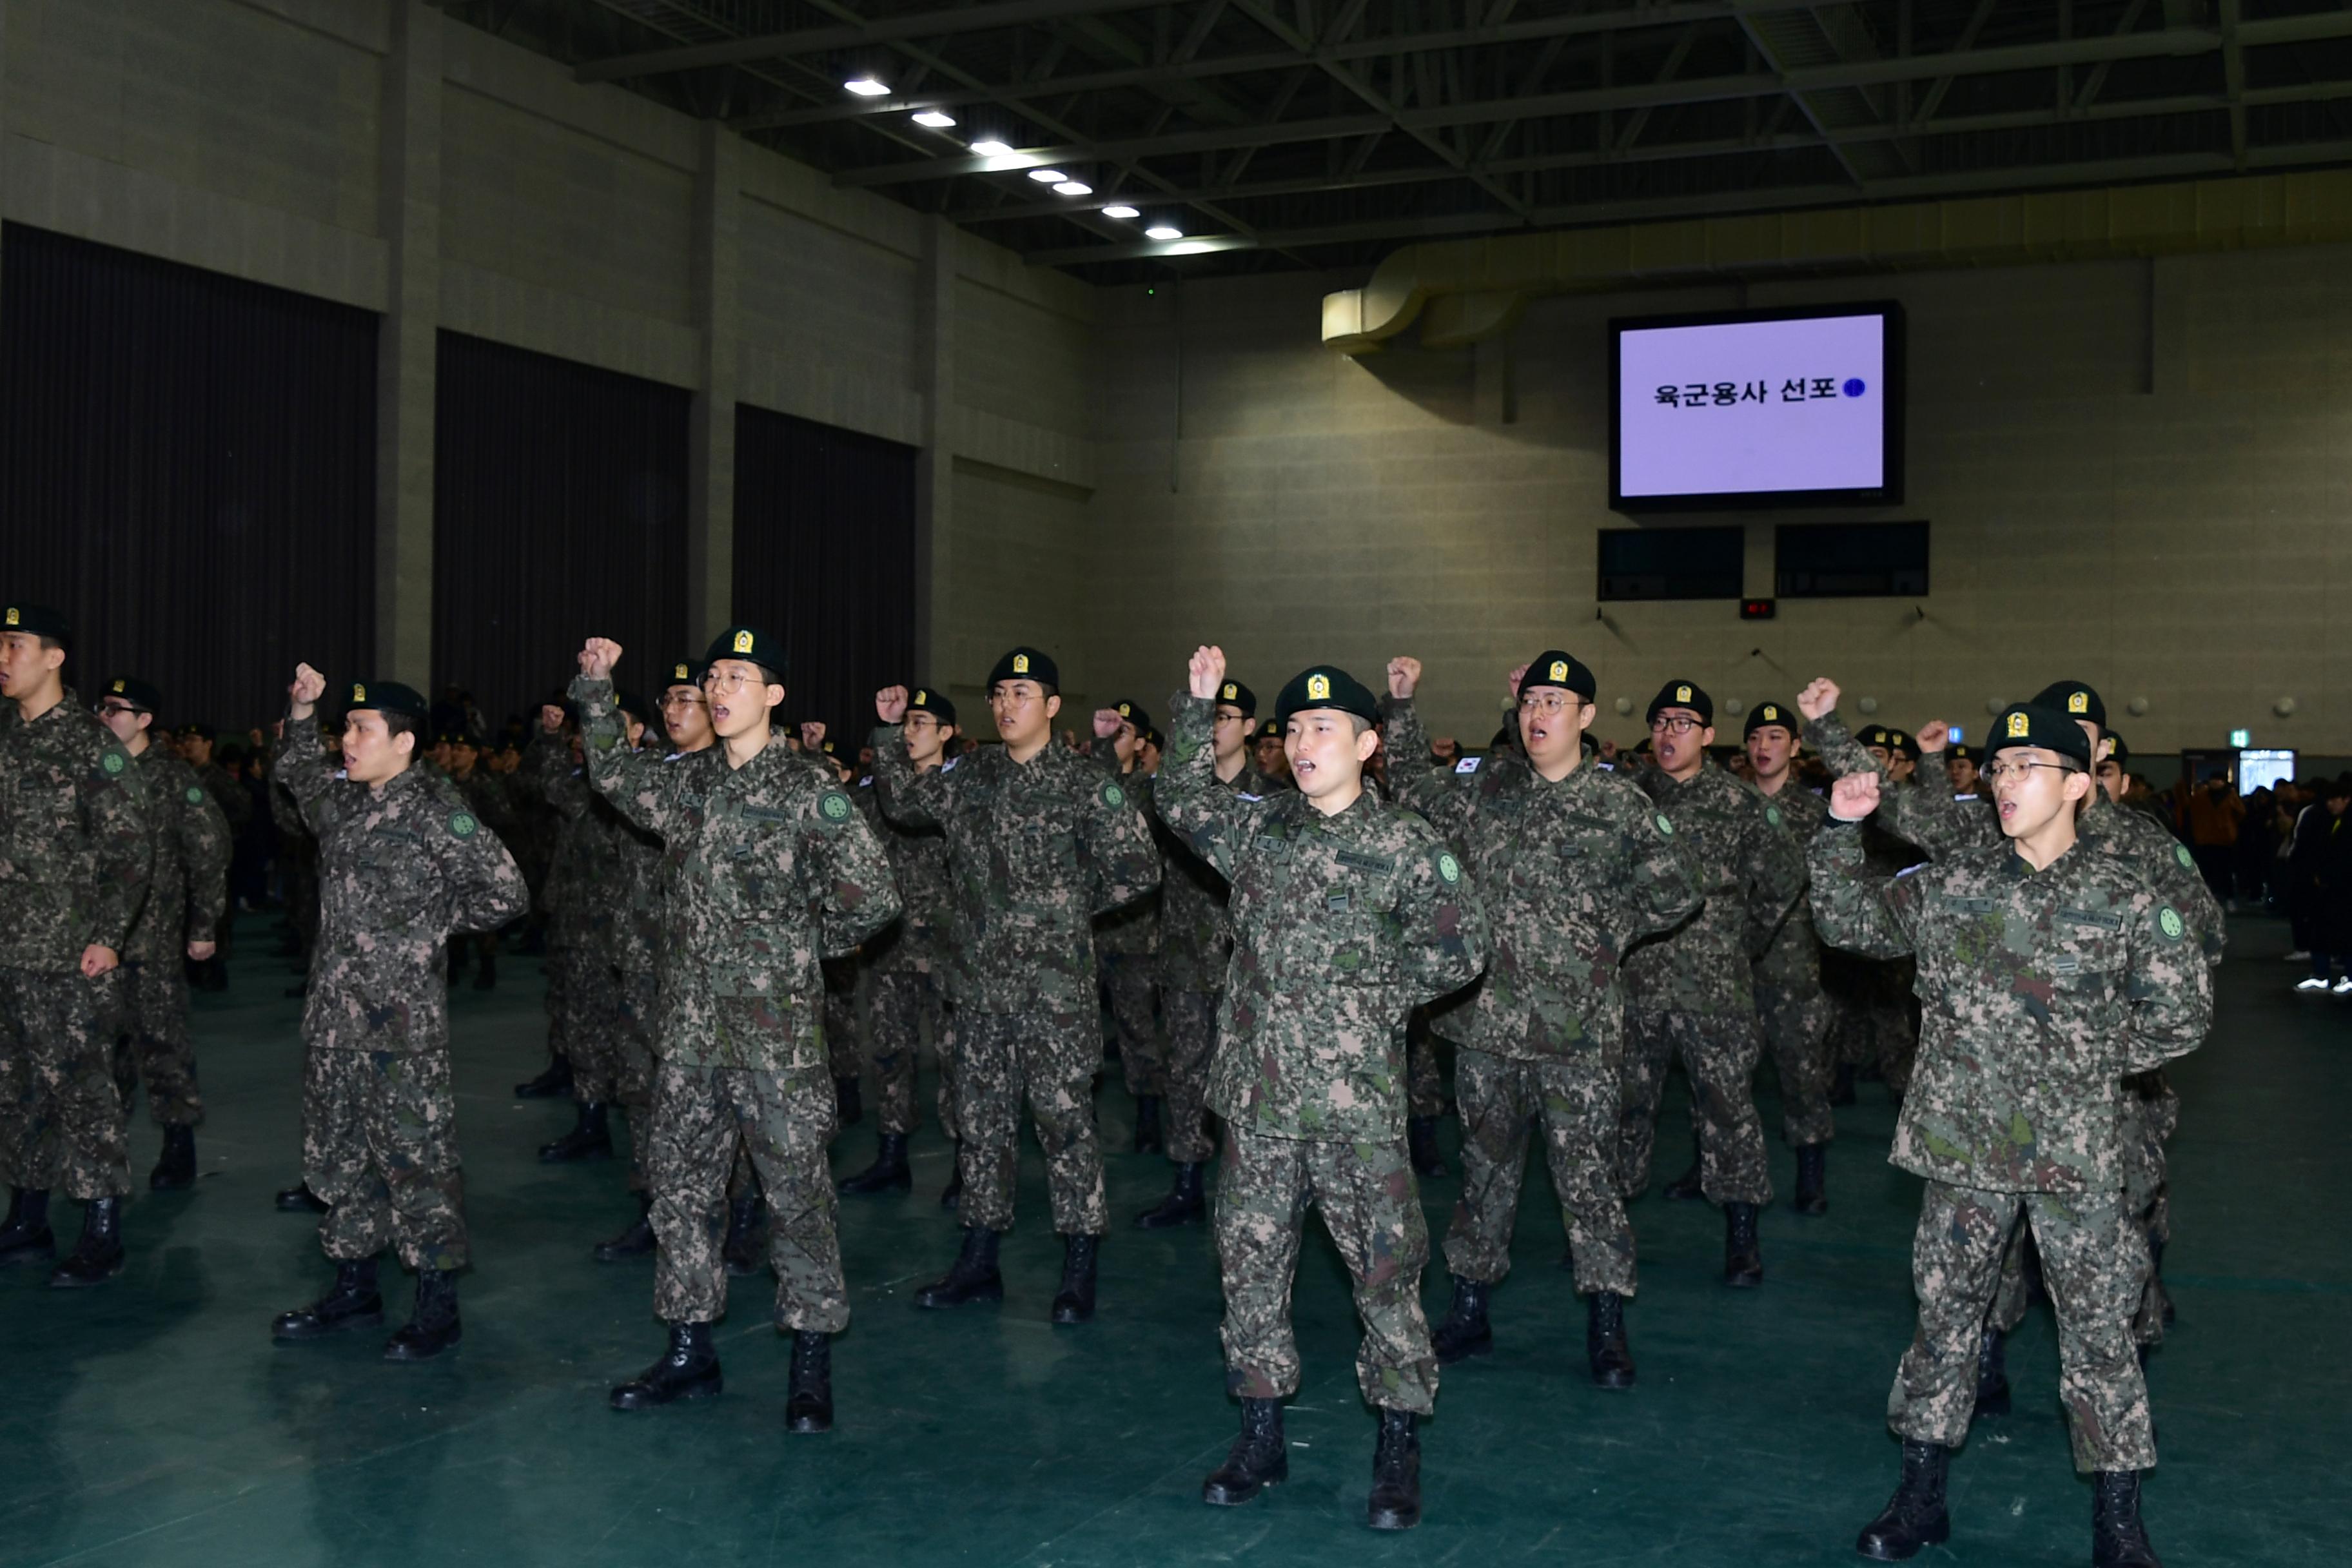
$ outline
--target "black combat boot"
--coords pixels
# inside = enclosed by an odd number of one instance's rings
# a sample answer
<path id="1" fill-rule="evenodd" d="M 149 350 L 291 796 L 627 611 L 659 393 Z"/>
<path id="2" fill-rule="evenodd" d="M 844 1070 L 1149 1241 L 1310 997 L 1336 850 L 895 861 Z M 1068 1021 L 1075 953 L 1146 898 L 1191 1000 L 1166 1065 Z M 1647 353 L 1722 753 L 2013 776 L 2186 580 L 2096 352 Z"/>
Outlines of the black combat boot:
<path id="1" fill-rule="evenodd" d="M 567 1057 L 559 1054 L 551 1057 L 549 1066 L 537 1077 L 515 1086 L 515 1097 L 522 1099 L 553 1098 L 571 1095 L 573 1085 L 572 1069 Z"/>
<path id="2" fill-rule="evenodd" d="M 863 1118 L 861 1081 L 856 1076 L 835 1078 L 838 1127 L 845 1128 L 857 1124 Z"/>
<path id="3" fill-rule="evenodd" d="M 1725 1203 L 1726 1228 L 1725 1283 L 1737 1288 L 1760 1287 L 1764 1275 L 1758 1233 L 1758 1206 L 1752 1203 Z"/>
<path id="4" fill-rule="evenodd" d="M 1975 1400 L 1972 1420 L 2008 1415 L 2011 1408 L 2011 1386 L 2005 1372 L 2005 1334 L 2001 1330 L 1989 1326 L 1983 1330 L 1980 1342 Z"/>
<path id="5" fill-rule="evenodd" d="M 720 1364 L 713 1343 L 711 1323 L 672 1322 L 668 1324 L 669 1346 L 667 1352 L 629 1383 L 613 1388 L 608 1402 L 616 1411 L 645 1409 L 679 1400 L 719 1394 L 723 1387 Z"/>
<path id="6" fill-rule="evenodd" d="M 722 1258 L 727 1273 L 735 1276 L 750 1276 L 758 1274 L 766 1263 L 762 1224 L 763 1196 L 755 1186 L 730 1203 L 728 1230 L 722 1247 Z"/>
<path id="7" fill-rule="evenodd" d="M 890 1190 L 908 1191 L 911 1186 L 911 1173 L 908 1158 L 908 1134 L 887 1132 L 881 1133 L 877 1157 L 868 1169 L 843 1180 L 838 1186 L 843 1194 L 856 1195 L 877 1194 Z"/>
<path id="8" fill-rule="evenodd" d="M 497 960 L 495 947 L 482 949 L 473 984 L 474 990 L 484 992 L 495 989 L 497 983 Z"/>
<path id="9" fill-rule="evenodd" d="M 1448 1313 L 1431 1336 L 1433 1351 L 1441 1365 L 1453 1365 L 1471 1356 L 1491 1353 L 1493 1338 L 1487 1311 L 1491 1285 L 1455 1275 L 1452 1277 L 1454 1294 Z"/>
<path id="10" fill-rule="evenodd" d="M 1099 1237 L 1089 1235 L 1073 1235 L 1066 1237 L 1066 1260 L 1060 1286 L 1051 1304 L 1051 1321 L 1057 1325 L 1075 1325 L 1091 1321 L 1095 1315 Z"/>
<path id="11" fill-rule="evenodd" d="M 1216 1506 L 1237 1506 L 1254 1500 L 1263 1489 L 1287 1480 L 1287 1458 L 1281 1402 L 1276 1399 L 1242 1399 L 1241 1431 L 1234 1440 L 1223 1465 L 1205 1479 L 1202 1487 L 1203 1501 Z"/>
<path id="12" fill-rule="evenodd" d="M 1203 1184 L 1204 1165 L 1197 1162 L 1179 1163 L 1171 1193 L 1160 1203 L 1136 1218 L 1135 1226 L 1146 1229 L 1169 1228 L 1205 1219 L 1206 1210 Z"/>
<path id="13" fill-rule="evenodd" d="M 940 1207 L 951 1211 L 958 1209 L 963 1184 L 961 1178 L 960 1162 L 960 1143 L 951 1142 L 950 1146 L 950 1174 L 949 1182 L 942 1191 L 940 1201 Z"/>
<path id="14" fill-rule="evenodd" d="M 1435 1134 L 1437 1118 L 1433 1117 L 1409 1117 L 1407 1127 L 1409 1158 L 1416 1176 L 1423 1179 L 1440 1179 L 1450 1175 L 1450 1171 L 1437 1145 Z"/>
<path id="15" fill-rule="evenodd" d="M 1703 1157 L 1699 1150 L 1695 1131 L 1692 1165 L 1685 1173 L 1664 1187 L 1662 1195 L 1669 1201 L 1686 1201 L 1704 1198 L 1703 1179 Z"/>
<path id="16" fill-rule="evenodd" d="M 537 1158 L 543 1163 L 572 1163 L 612 1157 L 613 1150 L 607 1106 L 602 1102 L 580 1102 L 574 1130 L 540 1147 Z"/>
<path id="17" fill-rule="evenodd" d="M 597 1245 L 594 1249 L 595 1260 L 604 1263 L 619 1262 L 647 1255 L 656 1250 L 658 1242 L 649 1222 L 649 1198 L 645 1193 L 635 1194 L 637 1205 L 637 1216 L 632 1225 L 614 1237 Z"/>
<path id="18" fill-rule="evenodd" d="M 1852 1063 L 1840 1063 L 1836 1068 L 1827 1102 L 1833 1107 L 1852 1106 L 1856 1103 L 1855 1089 L 1855 1069 Z"/>
<path id="19" fill-rule="evenodd" d="M 1368 1501 L 1368 1523 L 1376 1530 L 1405 1530 L 1419 1524 L 1422 1513 L 1420 1476 L 1421 1454 L 1413 1413 L 1383 1407 L 1380 1412 L 1379 1433 L 1372 1468 L 1372 1482 Z"/>
<path id="20" fill-rule="evenodd" d="M 1625 1298 L 1612 1291 L 1597 1291 L 1589 1300 L 1587 1345 L 1591 1376 L 1597 1386 L 1616 1390 L 1632 1387 L 1636 1377 L 1624 1323 Z"/>
<path id="21" fill-rule="evenodd" d="M 462 1331 L 453 1272 L 422 1268 L 417 1271 L 415 1300 L 411 1321 L 393 1335 L 385 1346 L 384 1360 L 409 1363 L 430 1359 L 458 1343 Z"/>
<path id="22" fill-rule="evenodd" d="M 1139 1095 L 1136 1097 L 1132 1147 L 1133 1152 L 1139 1153 L 1155 1151 L 1164 1152 L 1165 1142 L 1162 1122 L 1160 1096 Z"/>
<path id="23" fill-rule="evenodd" d="M 929 1309 L 953 1308 L 977 1300 L 1003 1300 L 1003 1286 L 998 1265 L 999 1232 L 968 1227 L 964 1231 L 959 1257 L 944 1277 L 919 1289 L 915 1298 L 918 1306 Z"/>
<path id="24" fill-rule="evenodd" d="M 786 1417 L 787 1431 L 798 1434 L 828 1433 L 833 1426 L 833 1399 L 830 1374 L 830 1335 L 822 1331 L 803 1330 L 793 1331 L 793 1346 L 791 1358 Z"/>
<path id="25" fill-rule="evenodd" d="M 195 1158 L 193 1128 L 184 1126 L 173 1126 L 164 1128 L 162 1152 L 157 1163 L 151 1172 L 149 1184 L 152 1191 L 184 1191 L 193 1187 L 196 1177 Z"/>
<path id="26" fill-rule="evenodd" d="M 274 1204 L 280 1212 L 305 1212 L 324 1214 L 331 1206 L 318 1196 L 304 1183 L 275 1193 Z"/>
<path id="27" fill-rule="evenodd" d="M 1940 1445 L 1905 1440 L 1902 1446 L 1902 1474 L 1898 1488 L 1881 1514 L 1865 1526 L 1857 1540 L 1856 1549 L 1860 1555 L 1880 1561 L 1904 1561 L 1915 1556 L 1925 1545 L 1948 1541 L 1950 1530 L 1945 1498 L 1949 1449 Z"/>
<path id="28" fill-rule="evenodd" d="M 1824 1215 L 1828 1210 L 1825 1191 L 1825 1143 L 1800 1145 L 1796 1151 L 1796 1184 L 1792 1205 L 1798 1213 L 1811 1216 Z"/>
<path id="29" fill-rule="evenodd" d="M 89 1200 L 85 1205 L 85 1226 L 74 1251 L 52 1271 L 48 1283 L 55 1288 L 74 1288 L 98 1285 L 121 1272 L 126 1258 L 119 1226 L 124 1200 L 119 1195 Z"/>
<path id="30" fill-rule="evenodd" d="M 0 1266 L 35 1260 L 49 1261 L 55 1258 L 54 1237 L 47 1217 L 49 1193 L 45 1189 L 14 1188 L 5 1223 L 0 1223 Z"/>
<path id="31" fill-rule="evenodd" d="M 383 1300 L 379 1291 L 376 1258 L 338 1261 L 335 1280 L 329 1291 L 314 1303 L 279 1314 L 272 1322 L 272 1339 L 282 1342 L 308 1340 L 353 1329 L 380 1326 L 383 1320 Z"/>
<path id="32" fill-rule="evenodd" d="M 2101 1471 L 2094 1478 L 2093 1568 L 2161 1568 L 2160 1562 L 2148 1539 L 2140 1516 L 2140 1474 L 2136 1471 Z"/>

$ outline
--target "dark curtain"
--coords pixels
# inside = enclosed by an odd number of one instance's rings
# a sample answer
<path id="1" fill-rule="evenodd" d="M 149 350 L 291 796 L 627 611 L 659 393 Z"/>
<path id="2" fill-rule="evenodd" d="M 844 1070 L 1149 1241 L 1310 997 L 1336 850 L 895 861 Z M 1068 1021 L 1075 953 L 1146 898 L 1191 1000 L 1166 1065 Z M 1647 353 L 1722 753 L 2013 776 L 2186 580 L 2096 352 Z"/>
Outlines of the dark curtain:
<path id="1" fill-rule="evenodd" d="M 576 671 L 576 653 L 588 636 L 610 637 L 625 648 L 619 686 L 651 697 L 646 679 L 684 647 L 689 394 L 683 390 L 447 331 L 438 337 L 436 405 L 434 681 L 466 689 L 493 730 L 512 715 L 530 715 Z"/>
<path id="2" fill-rule="evenodd" d="M 333 675 L 363 670 L 373 647 L 376 317 L 373 313 L 11 223 L 0 237 L 0 595 L 60 607 L 77 629 L 66 675 L 87 700 L 108 674 L 141 674 L 164 691 L 167 724 L 200 719 L 236 730 L 277 718 L 296 662 L 308 660 Z"/>
<path id="3" fill-rule="evenodd" d="M 732 605 L 735 618 L 783 638 L 789 651 L 787 717 L 823 720 L 834 735 L 861 742 L 874 724 L 873 693 L 883 685 L 928 678 L 912 668 L 915 646 L 915 514 L 917 448 L 739 404 L 737 416 Z"/>

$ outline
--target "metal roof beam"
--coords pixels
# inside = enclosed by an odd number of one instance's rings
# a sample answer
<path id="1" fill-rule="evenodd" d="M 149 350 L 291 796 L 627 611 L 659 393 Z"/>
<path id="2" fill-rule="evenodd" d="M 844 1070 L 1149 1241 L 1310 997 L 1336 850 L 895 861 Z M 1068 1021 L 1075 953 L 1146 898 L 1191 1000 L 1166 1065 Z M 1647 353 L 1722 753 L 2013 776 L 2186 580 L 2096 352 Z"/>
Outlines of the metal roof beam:
<path id="1" fill-rule="evenodd" d="M 939 38 L 956 34 L 1001 28 L 1081 15 L 1098 15 L 1166 5 L 1177 0 L 992 0 L 988 3 L 867 19 L 852 16 L 841 25 L 652 50 L 583 62 L 576 69 L 576 79 L 583 83 L 604 82 L 728 64 L 740 64 L 853 48 L 917 38 Z"/>

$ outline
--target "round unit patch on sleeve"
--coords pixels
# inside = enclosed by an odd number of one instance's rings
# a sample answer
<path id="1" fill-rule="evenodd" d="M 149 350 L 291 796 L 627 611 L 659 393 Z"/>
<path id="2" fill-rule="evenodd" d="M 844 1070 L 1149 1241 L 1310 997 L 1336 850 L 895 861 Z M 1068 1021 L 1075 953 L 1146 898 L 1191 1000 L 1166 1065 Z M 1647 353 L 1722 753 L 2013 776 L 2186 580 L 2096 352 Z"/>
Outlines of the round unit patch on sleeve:
<path id="1" fill-rule="evenodd" d="M 2184 845 L 2176 844 L 2175 854 L 2178 863 L 2185 869 L 2195 869 L 2195 862 L 2191 851 Z"/>
<path id="2" fill-rule="evenodd" d="M 1442 880 L 1449 886 L 1459 884 L 1462 873 L 1460 864 L 1452 852 L 1441 851 L 1437 858 L 1437 868 Z"/>
<path id="3" fill-rule="evenodd" d="M 2185 923 L 2176 910 L 2168 906 L 2160 910 L 2158 916 L 2158 928 L 2168 941 L 2179 942 L 2185 935 Z"/>
<path id="4" fill-rule="evenodd" d="M 837 790 L 828 790 L 820 800 L 818 809 L 820 816 L 828 823 L 837 825 L 846 822 L 856 809 L 846 795 Z"/>
<path id="5" fill-rule="evenodd" d="M 103 756 L 101 765 L 104 772 L 110 775 L 120 775 L 125 771 L 126 763 L 123 756 L 120 752 L 109 750 Z"/>
<path id="6" fill-rule="evenodd" d="M 1127 795 L 1122 787 L 1116 782 L 1107 782 L 1103 786 L 1101 797 L 1106 805 L 1114 808 L 1124 806 L 1127 803 Z"/>
<path id="7" fill-rule="evenodd" d="M 1781 826 L 1781 816 L 1776 805 L 1768 805 L 1765 815 L 1769 825 L 1776 828 Z"/>
<path id="8" fill-rule="evenodd" d="M 478 824 L 475 816 L 469 813 L 461 811 L 452 815 L 448 820 L 448 827 L 453 836 L 460 839 L 469 839 L 478 832 Z"/>
<path id="9" fill-rule="evenodd" d="M 186 803 L 193 805 L 201 804 L 205 798 L 205 792 L 201 785 L 191 784 L 184 791 Z"/>
<path id="10" fill-rule="evenodd" d="M 1663 813 L 1654 814 L 1654 821 L 1662 837 L 1672 837 L 1675 834 L 1675 829 L 1669 818 Z"/>

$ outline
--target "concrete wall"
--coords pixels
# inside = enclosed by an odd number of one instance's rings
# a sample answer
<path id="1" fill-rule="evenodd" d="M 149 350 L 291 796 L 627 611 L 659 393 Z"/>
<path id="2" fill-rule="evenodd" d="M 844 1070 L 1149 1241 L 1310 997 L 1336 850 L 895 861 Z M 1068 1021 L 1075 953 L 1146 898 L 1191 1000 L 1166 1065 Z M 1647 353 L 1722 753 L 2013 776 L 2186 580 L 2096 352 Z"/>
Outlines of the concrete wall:
<path id="1" fill-rule="evenodd" d="M 1098 662 L 1112 686 L 1156 696 L 1176 686 L 1191 646 L 1218 638 L 1261 692 L 1312 659 L 1338 658 L 1370 679 L 1391 653 L 1414 652 L 1430 666 L 1425 699 L 1438 727 L 1483 740 L 1493 729 L 1505 671 L 1546 646 L 1566 646 L 1594 665 L 1602 684 L 1601 731 L 1632 740 L 1649 697 L 1669 675 L 1692 675 L 1723 700 L 1790 699 L 1808 678 L 1829 673 L 1893 724 L 1941 716 L 1981 728 L 1989 702 L 2018 699 L 2062 674 L 2094 681 L 2139 752 L 2224 743 L 2230 729 L 2316 753 L 2352 751 L 2352 637 L 2338 628 L 2352 605 L 2352 252 L 2301 249 L 1539 301 L 1504 342 L 1435 353 L 1407 343 L 1358 362 L 1318 346 L 1317 297 L 1346 280 L 1297 278 L 1107 292 L 1102 302 L 1096 529 L 1103 573 L 1097 625 L 1121 628 Z M 1911 340 L 1910 500 L 1901 509 L 1690 519 L 1748 525 L 1748 593 L 1770 594 L 1772 521 L 1926 518 L 1933 526 L 1931 595 L 1913 600 L 1782 601 L 1775 622 L 1741 623 L 1733 604 L 1598 604 L 1595 531 L 1630 521 L 1607 510 L 1607 319 L 1622 313 L 1892 296 L 1907 306 Z"/>

